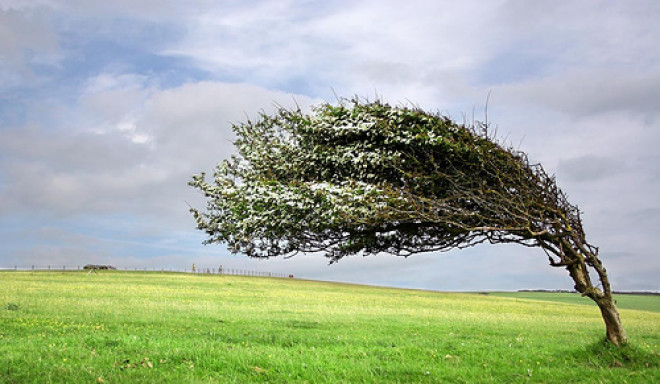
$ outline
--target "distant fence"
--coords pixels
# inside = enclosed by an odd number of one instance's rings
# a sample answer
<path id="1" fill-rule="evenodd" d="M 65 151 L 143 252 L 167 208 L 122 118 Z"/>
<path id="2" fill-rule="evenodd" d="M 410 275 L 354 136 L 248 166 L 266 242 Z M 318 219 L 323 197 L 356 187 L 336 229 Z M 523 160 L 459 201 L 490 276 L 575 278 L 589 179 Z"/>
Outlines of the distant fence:
<path id="1" fill-rule="evenodd" d="M 265 277 L 288 278 L 294 278 L 294 274 L 248 270 L 244 269 L 228 268 L 221 266 L 217 268 L 203 267 L 197 267 L 193 264 L 191 269 L 151 268 L 109 268 L 118 271 L 134 271 L 157 272 L 185 273 L 190 274 L 210 274 L 231 275 L 242 276 Z M 0 268 L 0 270 L 9 271 L 70 271 L 89 272 L 100 268 L 85 269 L 85 266 L 79 266 L 53 265 L 41 266 L 33 265 L 29 267 L 23 267 L 15 266 L 12 268 Z"/>

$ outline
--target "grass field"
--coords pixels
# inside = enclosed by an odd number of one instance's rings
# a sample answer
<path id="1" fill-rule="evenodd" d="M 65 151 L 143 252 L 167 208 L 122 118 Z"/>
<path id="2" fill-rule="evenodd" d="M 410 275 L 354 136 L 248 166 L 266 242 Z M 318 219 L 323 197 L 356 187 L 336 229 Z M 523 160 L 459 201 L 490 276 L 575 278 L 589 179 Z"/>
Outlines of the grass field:
<path id="1" fill-rule="evenodd" d="M 0 283 L 0 383 L 241 383 L 258 382 L 281 383 L 524 383 L 660 383 L 660 312 L 623 309 L 621 315 L 630 337 L 630 345 L 619 349 L 603 343 L 604 327 L 597 308 L 591 306 L 483 295 L 402 290 L 295 280 L 213 275 L 119 272 L 1 272 Z"/>

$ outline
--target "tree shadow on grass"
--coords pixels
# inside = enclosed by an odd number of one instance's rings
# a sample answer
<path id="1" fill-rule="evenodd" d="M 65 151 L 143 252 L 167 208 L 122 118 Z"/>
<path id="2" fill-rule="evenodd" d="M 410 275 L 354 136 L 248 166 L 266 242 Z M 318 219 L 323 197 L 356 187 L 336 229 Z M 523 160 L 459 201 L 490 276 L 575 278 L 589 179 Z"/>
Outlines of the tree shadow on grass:
<path id="1" fill-rule="evenodd" d="M 570 351 L 568 357 L 574 359 L 578 364 L 582 364 L 588 367 L 600 369 L 615 368 L 622 368 L 637 371 L 642 371 L 648 369 L 656 369 L 660 368 L 660 353 L 657 351 L 652 351 L 641 347 L 632 342 L 620 347 L 614 345 L 606 339 L 601 340 L 577 350 Z"/>

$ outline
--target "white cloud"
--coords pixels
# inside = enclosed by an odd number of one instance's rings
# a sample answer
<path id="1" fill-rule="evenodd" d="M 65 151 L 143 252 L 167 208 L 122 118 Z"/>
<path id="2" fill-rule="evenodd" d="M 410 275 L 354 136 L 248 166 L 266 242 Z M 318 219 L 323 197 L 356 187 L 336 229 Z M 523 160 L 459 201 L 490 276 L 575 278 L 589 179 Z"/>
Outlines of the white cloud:
<path id="1" fill-rule="evenodd" d="M 0 11 L 30 10 L 44 6 L 52 7 L 56 4 L 57 0 L 33 0 L 29 1 L 19 0 L 2 0 L 0 3 Z"/>
<path id="2" fill-rule="evenodd" d="M 131 73 L 124 73 L 104 72 L 90 78 L 88 78 L 83 87 L 82 94 L 95 94 L 115 90 L 123 90 L 142 89 L 147 85 L 148 79 L 146 75 L 142 75 Z"/>
<path id="3" fill-rule="evenodd" d="M 185 213 L 184 199 L 191 197 L 186 184 L 192 174 L 211 169 L 232 152 L 230 123 L 245 119 L 246 114 L 252 115 L 277 103 L 284 106 L 292 106 L 296 101 L 306 107 L 312 99 L 247 85 L 202 82 L 167 90 L 151 90 L 148 94 L 138 90 L 119 88 L 82 96 L 81 102 L 82 113 L 91 115 L 87 131 L 83 121 L 78 131 L 62 131 L 55 135 L 49 133 L 49 126 L 21 127 L 0 132 L 2 152 L 12 157 L 1 169 L 7 180 L 8 187 L 2 190 L 2 211 L 21 212 L 37 211 L 45 214 L 62 215 L 96 212 L 140 212 L 156 217 L 169 214 L 178 219 L 177 211 Z M 110 129 L 98 130 L 98 121 L 110 121 Z"/>
<path id="4" fill-rule="evenodd" d="M 296 2 L 262 2 L 229 9 L 216 8 L 189 20 L 185 37 L 160 53 L 188 57 L 205 70 L 269 86 L 286 86 L 303 76 L 311 91 L 320 94 L 330 94 L 330 87 L 348 94 L 366 91 L 370 93 L 384 85 L 389 92 L 391 82 L 401 86 L 402 80 L 408 80 L 406 87 L 437 87 L 437 84 L 423 84 L 429 77 L 437 73 L 465 73 L 487 59 L 497 47 L 481 38 L 489 35 L 494 41 L 498 33 L 495 10 L 501 2 L 491 2 L 487 4 L 431 2 L 415 1 L 404 3 L 366 1 L 341 5 L 319 4 L 315 7 L 303 6 Z M 465 23 L 465 18 L 480 18 L 480 23 Z M 416 94 L 409 92 L 404 97 L 416 98 Z"/>
<path id="5" fill-rule="evenodd" d="M 660 68 L 656 68 L 653 72 L 646 73 L 629 71 L 621 69 L 585 69 L 565 72 L 561 74 L 531 82 L 510 85 L 498 88 L 497 92 L 504 96 L 515 99 L 521 103 L 543 105 L 574 116 L 586 116 L 621 111 L 645 116 L 658 114 L 657 101 L 660 97 Z"/>
<path id="6" fill-rule="evenodd" d="M 585 182 L 593 182 L 597 180 L 618 175 L 626 170 L 626 164 L 615 158 L 600 156 L 592 154 L 586 154 L 586 155 L 560 160 L 558 167 L 558 172 L 569 181 L 578 183 Z"/>
<path id="7" fill-rule="evenodd" d="M 185 202 L 204 204 L 186 184 L 191 174 L 210 169 L 233 151 L 230 124 L 272 109 L 273 102 L 291 106 L 295 99 L 303 107 L 321 97 L 333 100 L 333 89 L 341 96 L 382 96 L 393 103 L 411 101 L 427 109 L 439 109 L 461 120 L 461 113 L 480 115 L 487 93 L 492 90 L 488 117 L 508 139 L 557 174 L 560 184 L 584 210 L 587 231 L 624 287 L 654 286 L 644 265 L 657 271 L 657 258 L 653 249 L 657 228 L 660 167 L 656 148 L 660 121 L 656 107 L 660 85 L 660 52 L 654 39 L 660 34 L 660 3 L 653 1 L 609 2 L 493 1 L 489 2 L 411 1 L 308 2 L 288 1 L 227 2 L 199 1 L 189 3 L 151 0 L 73 1 L 0 2 L 0 215 L 0 225 L 20 217 L 38 216 L 40 225 L 59 229 L 62 241 L 2 238 L 15 260 L 64 262 L 73 253 L 92 261 L 95 252 L 129 266 L 147 266 L 152 262 L 186 266 L 190 257 L 213 266 L 220 257 L 228 265 L 263 265 L 241 257 L 227 258 L 223 247 L 198 248 L 203 235 L 195 233 Z M 405 261 L 388 257 L 350 259 L 327 269 L 323 257 L 269 261 L 266 265 L 313 277 L 443 289 L 506 287 L 564 284 L 557 272 L 548 272 L 543 257 L 512 248 L 479 247 L 474 250 L 443 255 L 420 255 Z M 511 263 L 500 268 L 499 259 Z"/>
<path id="8" fill-rule="evenodd" d="M 41 80 L 31 67 L 36 65 L 47 66 L 56 66 L 62 58 L 57 35 L 53 29 L 49 17 L 37 9 L 33 10 L 29 8 L 26 10 L 13 3 L 4 4 L 0 11 L 0 89 L 22 86 L 33 86 Z"/>

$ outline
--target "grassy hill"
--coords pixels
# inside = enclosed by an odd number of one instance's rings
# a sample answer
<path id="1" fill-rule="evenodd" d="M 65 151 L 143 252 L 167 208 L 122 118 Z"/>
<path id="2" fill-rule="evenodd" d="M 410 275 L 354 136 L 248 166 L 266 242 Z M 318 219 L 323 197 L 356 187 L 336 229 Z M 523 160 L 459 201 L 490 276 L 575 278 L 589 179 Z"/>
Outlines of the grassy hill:
<path id="1" fill-rule="evenodd" d="M 644 383 L 660 382 L 660 312 L 623 309 L 621 315 L 632 343 L 620 350 L 602 342 L 605 328 L 596 307 L 486 295 L 416 291 L 296 280 L 230 276 L 123 272 L 88 273 L 84 272 L 0 272 L 0 383 L 164 383 L 237 383 L 258 382 L 281 383 L 438 383 L 565 382 Z"/>
<path id="2" fill-rule="evenodd" d="M 582 305 L 597 306 L 591 299 L 582 296 L 578 293 L 561 293 L 539 292 L 492 292 L 491 295 L 502 297 L 508 297 L 517 299 L 530 300 L 549 301 Z M 614 294 L 615 301 L 619 309 L 630 309 L 654 312 L 660 312 L 660 295 L 646 295 L 624 294 Z"/>

